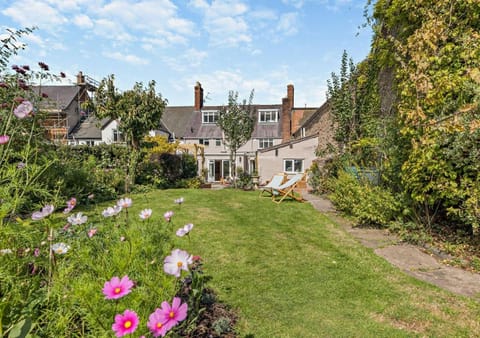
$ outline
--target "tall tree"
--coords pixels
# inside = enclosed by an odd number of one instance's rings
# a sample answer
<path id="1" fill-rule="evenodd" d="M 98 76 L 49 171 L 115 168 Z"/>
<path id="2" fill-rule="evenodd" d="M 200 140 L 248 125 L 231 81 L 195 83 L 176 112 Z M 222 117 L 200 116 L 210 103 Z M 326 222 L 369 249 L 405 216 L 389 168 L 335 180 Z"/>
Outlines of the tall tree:
<path id="1" fill-rule="evenodd" d="M 226 146 L 229 148 L 230 154 L 230 171 L 234 179 L 234 185 L 236 188 L 236 156 L 238 149 L 250 139 L 254 129 L 253 109 L 251 105 L 253 100 L 254 90 L 252 90 L 250 94 L 248 102 L 245 98 L 239 105 L 238 101 L 238 92 L 230 91 L 228 98 L 228 106 L 223 106 L 220 110 L 220 115 L 217 121 L 217 125 L 222 129 Z"/>
<path id="2" fill-rule="evenodd" d="M 148 87 L 144 87 L 142 83 L 136 83 L 132 89 L 121 93 L 114 85 L 114 75 L 111 75 L 101 81 L 95 97 L 95 107 L 96 113 L 99 118 L 111 118 L 119 121 L 119 129 L 123 134 L 127 144 L 131 149 L 129 163 L 126 171 L 125 190 L 128 191 L 130 186 L 134 181 L 134 175 L 138 158 L 140 143 L 144 136 L 151 130 L 160 128 L 160 120 L 168 100 L 162 98 L 161 94 L 157 94 L 155 90 L 155 81 L 150 81 Z"/>
<path id="3" fill-rule="evenodd" d="M 161 94 L 157 94 L 155 90 L 155 81 L 151 80 L 145 88 L 142 83 L 135 83 L 134 87 L 130 90 L 123 92 L 118 91 L 114 84 L 114 75 L 111 75 L 102 80 L 97 91 L 95 100 L 97 116 L 101 118 L 107 117 L 118 120 L 119 124 L 119 129 L 123 134 L 128 145 L 138 151 L 140 142 L 149 131 L 159 128 L 161 118 L 168 100 L 162 98 Z"/>

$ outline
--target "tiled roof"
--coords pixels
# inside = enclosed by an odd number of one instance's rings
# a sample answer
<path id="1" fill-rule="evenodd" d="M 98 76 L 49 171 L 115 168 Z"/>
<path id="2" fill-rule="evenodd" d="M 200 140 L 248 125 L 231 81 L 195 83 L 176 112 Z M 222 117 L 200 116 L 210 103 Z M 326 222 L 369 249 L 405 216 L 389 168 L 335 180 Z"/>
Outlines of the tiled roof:
<path id="1" fill-rule="evenodd" d="M 75 139 L 96 139 L 100 140 L 102 137 L 102 130 L 111 120 L 110 118 L 106 118 L 99 120 L 94 115 L 90 115 L 86 120 L 79 124 L 77 128 L 72 132 L 70 136 Z"/>
<path id="2" fill-rule="evenodd" d="M 49 97 L 43 101 L 41 105 L 45 108 L 48 107 L 52 107 L 60 109 L 64 109 L 68 107 L 78 94 L 80 94 L 80 89 L 81 87 L 73 85 L 44 85 L 33 87 L 34 91 L 41 95 L 41 94 L 45 94 Z"/>
<path id="3" fill-rule="evenodd" d="M 318 137 L 318 133 L 317 133 L 301 138 L 295 139 L 276 145 L 272 146 L 272 147 L 264 148 L 257 150 L 261 153 L 271 151 L 275 149 L 279 149 L 282 148 L 298 143 L 302 142 L 309 139 Z"/>
<path id="4" fill-rule="evenodd" d="M 206 124 L 202 123 L 202 112 L 200 111 L 195 111 L 193 106 L 185 107 L 166 107 L 161 120 L 170 132 L 174 132 L 176 138 L 198 139 L 203 138 L 209 139 L 222 138 L 222 130 L 215 124 Z M 277 109 L 281 112 L 281 105 L 252 105 L 254 109 L 255 128 L 251 138 L 281 138 L 281 124 L 280 120 L 276 123 L 271 123 L 257 124 L 258 118 L 257 113 L 258 109 Z M 223 106 L 203 106 L 202 111 L 216 111 L 220 110 Z"/>

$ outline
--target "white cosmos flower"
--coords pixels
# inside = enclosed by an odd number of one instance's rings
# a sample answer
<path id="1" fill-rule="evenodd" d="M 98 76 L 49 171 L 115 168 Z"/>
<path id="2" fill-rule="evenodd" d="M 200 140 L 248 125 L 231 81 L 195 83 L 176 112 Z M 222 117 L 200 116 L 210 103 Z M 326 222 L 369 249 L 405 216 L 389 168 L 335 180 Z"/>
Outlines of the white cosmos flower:
<path id="1" fill-rule="evenodd" d="M 177 236 L 182 237 L 187 234 L 191 231 L 194 225 L 190 223 L 188 224 L 187 224 L 183 227 L 177 230 L 176 233 Z"/>
<path id="2" fill-rule="evenodd" d="M 132 200 L 129 198 L 121 198 L 117 203 L 117 205 L 123 208 L 127 208 L 131 207 L 132 203 Z"/>
<path id="3" fill-rule="evenodd" d="M 52 251 L 56 254 L 65 254 L 69 251 L 70 247 L 70 246 L 64 243 L 60 242 L 61 243 L 56 243 L 51 246 Z"/>
<path id="4" fill-rule="evenodd" d="M 174 249 L 171 253 L 171 255 L 166 257 L 164 261 L 164 272 L 168 274 L 173 275 L 178 278 L 181 274 L 181 270 L 189 272 L 188 265 L 193 263 L 192 257 L 185 251 L 178 249 Z"/>
<path id="5" fill-rule="evenodd" d="M 79 225 L 85 223 L 87 220 L 87 216 L 83 215 L 82 212 L 78 212 L 78 213 L 67 218 L 67 220 L 70 224 L 75 225 Z"/>
<path id="6" fill-rule="evenodd" d="M 150 218 L 152 213 L 152 209 L 145 209 L 140 212 L 139 217 L 143 220 Z"/>

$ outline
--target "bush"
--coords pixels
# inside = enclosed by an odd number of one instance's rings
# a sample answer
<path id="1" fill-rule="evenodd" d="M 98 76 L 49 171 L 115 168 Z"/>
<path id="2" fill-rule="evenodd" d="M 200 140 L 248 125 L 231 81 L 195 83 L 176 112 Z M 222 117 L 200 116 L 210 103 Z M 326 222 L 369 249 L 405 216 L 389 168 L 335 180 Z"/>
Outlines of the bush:
<path id="1" fill-rule="evenodd" d="M 397 215 L 400 208 L 400 204 L 392 193 L 379 186 L 373 186 L 367 182 L 358 180 L 355 176 L 344 171 L 340 171 L 337 179 L 331 179 L 329 183 L 333 191 L 329 196 L 336 208 L 357 218 L 360 225 L 387 226 Z"/>

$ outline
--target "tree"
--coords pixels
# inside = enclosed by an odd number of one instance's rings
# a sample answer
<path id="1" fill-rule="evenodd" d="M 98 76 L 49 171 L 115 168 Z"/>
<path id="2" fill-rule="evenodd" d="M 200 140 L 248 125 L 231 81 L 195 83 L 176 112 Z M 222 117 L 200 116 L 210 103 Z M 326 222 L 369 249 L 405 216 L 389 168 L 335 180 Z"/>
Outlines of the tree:
<path id="1" fill-rule="evenodd" d="M 98 118 L 103 118 L 107 117 L 118 120 L 119 124 L 119 129 L 123 134 L 126 139 L 127 144 L 137 151 L 140 146 L 140 142 L 149 131 L 160 128 L 160 121 L 167 102 L 161 95 L 155 92 L 155 81 L 150 81 L 148 87 L 144 87 L 142 83 L 135 83 L 133 89 L 123 92 L 119 92 L 114 85 L 114 75 L 110 75 L 107 79 L 102 80 L 96 93 L 96 110 Z"/>
<path id="2" fill-rule="evenodd" d="M 150 81 L 148 87 L 144 87 L 142 83 L 136 82 L 133 89 L 123 92 L 119 92 L 114 85 L 114 75 L 111 75 L 102 80 L 96 93 L 95 102 L 96 113 L 99 118 L 111 118 L 119 121 L 119 129 L 124 136 L 128 147 L 132 149 L 126 175 L 126 191 L 128 191 L 128 187 L 134 180 L 134 174 L 138 158 L 141 141 L 150 130 L 158 129 L 160 126 L 160 121 L 167 102 L 161 95 L 156 93 L 155 88 L 155 81 Z"/>
<path id="3" fill-rule="evenodd" d="M 223 106 L 220 110 L 220 114 L 216 124 L 222 129 L 224 136 L 224 141 L 230 152 L 230 171 L 234 179 L 234 186 L 236 187 L 235 179 L 236 175 L 236 170 L 235 163 L 237 151 L 243 145 L 250 139 L 254 128 L 254 120 L 252 116 L 253 110 L 251 106 L 254 94 L 254 90 L 252 89 L 248 102 L 244 99 L 240 105 L 237 101 L 238 99 L 238 92 L 230 91 L 228 98 L 228 106 Z"/>

